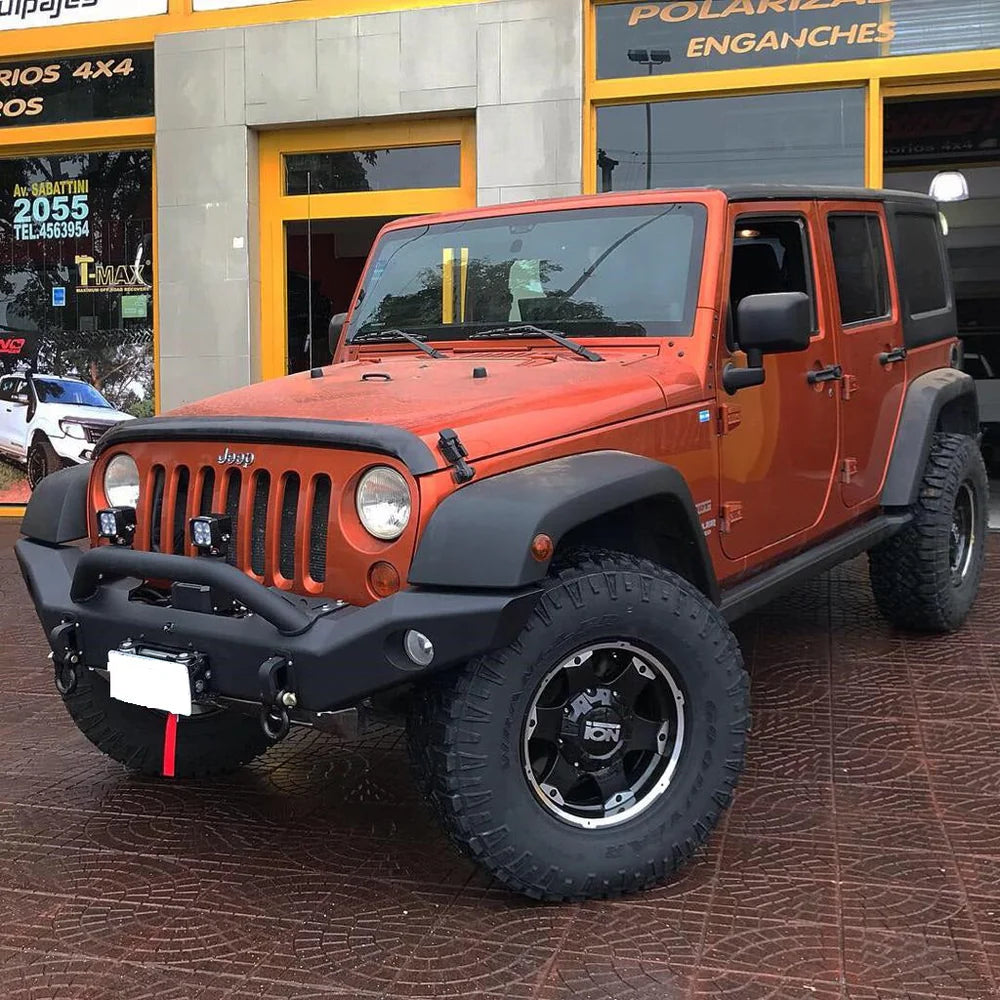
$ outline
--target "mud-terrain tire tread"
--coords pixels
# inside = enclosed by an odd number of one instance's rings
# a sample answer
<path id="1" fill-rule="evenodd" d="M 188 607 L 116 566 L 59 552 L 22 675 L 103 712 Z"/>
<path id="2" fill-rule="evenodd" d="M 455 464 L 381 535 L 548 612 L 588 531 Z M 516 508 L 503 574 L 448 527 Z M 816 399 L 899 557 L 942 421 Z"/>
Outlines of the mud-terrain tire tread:
<path id="1" fill-rule="evenodd" d="M 111 700 L 108 681 L 86 668 L 81 673 L 75 690 L 62 698 L 67 710 L 82 734 L 102 752 L 134 772 L 149 776 L 162 776 L 165 716 L 161 713 Z M 229 773 L 252 761 L 274 745 L 264 734 L 256 717 L 221 711 L 205 717 L 179 718 L 175 757 L 175 777 L 180 778 L 203 778 Z"/>
<path id="2" fill-rule="evenodd" d="M 439 675 L 414 692 L 408 724 L 408 745 L 420 784 L 451 840 L 463 854 L 477 862 L 509 889 L 539 900 L 569 902 L 595 898 L 614 898 L 663 883 L 703 845 L 730 803 L 742 768 L 749 723 L 749 682 L 737 640 L 716 608 L 689 582 L 653 562 L 620 552 L 589 548 L 577 550 L 554 564 L 549 585 L 519 639 L 503 650 L 477 658 L 463 668 Z M 489 794 L 463 775 L 463 756 L 476 741 L 475 726 L 489 711 L 490 691 L 517 662 L 523 640 L 533 630 L 547 628 L 547 608 L 559 609 L 553 599 L 581 577 L 599 580 L 630 574 L 661 586 L 660 597 L 669 603 L 664 613 L 694 620 L 702 617 L 702 637 L 717 647 L 715 658 L 726 673 L 725 695 L 732 703 L 731 723 L 720 727 L 718 750 L 724 761 L 724 774 L 705 799 L 712 804 L 703 814 L 686 818 L 686 835 L 678 838 L 659 856 L 620 869 L 614 879 L 577 879 L 551 868 L 543 873 L 526 850 L 512 857 L 503 836 L 483 836 L 504 831 L 503 823 L 489 817 Z"/>
<path id="3" fill-rule="evenodd" d="M 934 437 L 920 486 L 917 500 L 912 509 L 913 519 L 909 526 L 869 551 L 869 576 L 876 605 L 887 620 L 899 628 L 918 632 L 949 633 L 961 626 L 977 591 L 985 559 L 985 541 L 988 504 L 988 479 L 981 453 L 974 439 L 966 435 L 937 433 Z M 958 592 L 953 585 L 948 558 L 948 543 L 956 494 L 965 479 L 972 480 L 978 506 L 977 545 L 967 577 Z"/>
<path id="4" fill-rule="evenodd" d="M 32 452 L 40 451 L 43 455 L 46 472 L 37 482 L 31 483 L 29 474 L 29 485 L 32 490 L 45 478 L 63 467 L 63 462 L 56 452 L 48 438 L 43 434 L 39 433 L 30 446 L 26 458 L 26 467 L 30 472 Z"/>

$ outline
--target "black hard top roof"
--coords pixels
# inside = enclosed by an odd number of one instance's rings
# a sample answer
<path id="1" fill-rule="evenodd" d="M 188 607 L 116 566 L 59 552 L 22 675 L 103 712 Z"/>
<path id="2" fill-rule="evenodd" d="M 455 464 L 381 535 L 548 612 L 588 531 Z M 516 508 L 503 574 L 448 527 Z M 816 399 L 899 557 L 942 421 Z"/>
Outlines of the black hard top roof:
<path id="1" fill-rule="evenodd" d="M 776 184 L 745 184 L 718 187 L 732 201 L 797 200 L 885 201 L 909 203 L 916 206 L 937 211 L 937 204 L 930 196 L 904 191 L 857 187 L 807 186 Z"/>

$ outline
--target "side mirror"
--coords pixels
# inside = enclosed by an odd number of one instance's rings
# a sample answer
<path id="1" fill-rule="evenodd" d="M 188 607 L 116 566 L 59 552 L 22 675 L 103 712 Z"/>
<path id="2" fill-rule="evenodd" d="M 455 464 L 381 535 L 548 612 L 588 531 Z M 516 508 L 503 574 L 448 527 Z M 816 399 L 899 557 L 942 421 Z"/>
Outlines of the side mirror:
<path id="1" fill-rule="evenodd" d="M 29 401 L 27 394 L 18 394 L 12 397 L 12 402 L 16 405 L 20 405 L 27 406 Z"/>
<path id="2" fill-rule="evenodd" d="M 763 384 L 765 379 L 762 357 L 766 354 L 788 353 L 807 350 L 813 330 L 811 299 L 803 292 L 782 292 L 750 295 L 741 300 L 737 308 L 736 329 L 739 346 L 747 354 L 747 368 L 728 365 L 723 374 L 723 386 L 730 395 L 740 389 Z"/>
<path id="3" fill-rule="evenodd" d="M 328 344 L 331 356 L 335 357 L 342 331 L 348 315 L 345 311 L 332 315 L 328 329 Z"/>

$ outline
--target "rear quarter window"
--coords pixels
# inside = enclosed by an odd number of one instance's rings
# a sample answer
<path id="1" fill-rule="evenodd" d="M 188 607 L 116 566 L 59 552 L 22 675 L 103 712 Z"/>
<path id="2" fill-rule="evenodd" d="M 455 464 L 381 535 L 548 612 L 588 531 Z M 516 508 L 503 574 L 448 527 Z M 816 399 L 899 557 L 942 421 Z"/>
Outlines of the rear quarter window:
<path id="1" fill-rule="evenodd" d="M 951 304 L 948 281 L 945 270 L 946 264 L 942 253 L 937 219 L 931 214 L 897 213 L 895 221 L 900 251 L 897 255 L 898 276 L 902 300 L 909 316 L 914 318 L 950 308 Z"/>

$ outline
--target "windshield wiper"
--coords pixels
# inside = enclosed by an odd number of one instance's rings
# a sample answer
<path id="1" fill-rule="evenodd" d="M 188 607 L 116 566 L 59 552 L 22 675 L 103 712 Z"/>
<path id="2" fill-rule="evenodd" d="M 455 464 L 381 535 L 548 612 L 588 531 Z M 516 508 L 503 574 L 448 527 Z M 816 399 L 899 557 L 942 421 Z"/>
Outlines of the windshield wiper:
<path id="1" fill-rule="evenodd" d="M 540 336 L 545 337 L 591 362 L 604 361 L 603 357 L 558 332 L 538 327 L 531 324 L 519 324 L 514 326 L 493 328 L 474 332 L 469 335 L 469 339 L 483 339 L 502 336 L 511 337 L 527 337 Z"/>
<path id="2" fill-rule="evenodd" d="M 430 356 L 437 359 L 444 358 L 444 354 L 427 343 L 419 337 L 407 331 L 395 328 L 364 334 L 357 334 L 352 338 L 352 342 L 390 342 L 402 340 L 411 343 Z"/>

